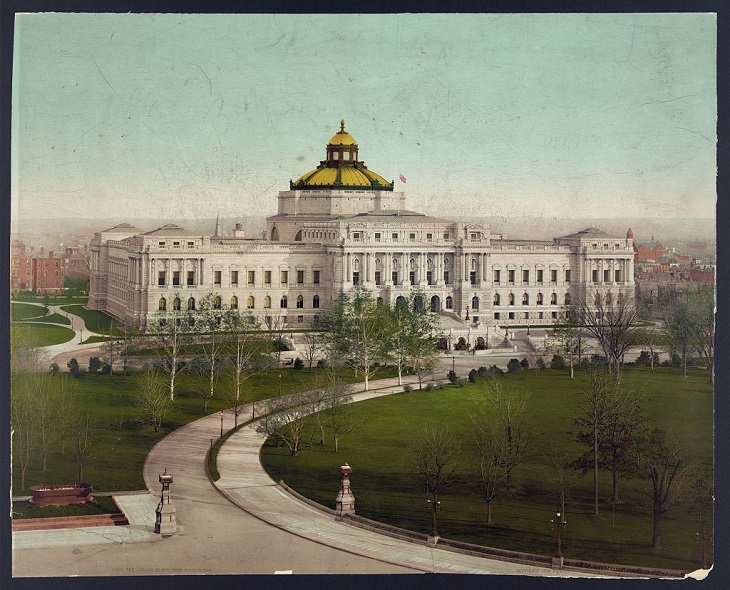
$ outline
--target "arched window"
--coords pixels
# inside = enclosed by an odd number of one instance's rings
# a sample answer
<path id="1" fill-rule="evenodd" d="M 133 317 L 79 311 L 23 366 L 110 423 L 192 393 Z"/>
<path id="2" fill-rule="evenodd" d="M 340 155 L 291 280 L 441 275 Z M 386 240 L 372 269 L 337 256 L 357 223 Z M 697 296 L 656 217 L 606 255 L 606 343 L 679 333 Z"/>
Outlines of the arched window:
<path id="1" fill-rule="evenodd" d="M 304 296 L 300 295 L 297 297 L 296 304 L 297 309 L 302 309 L 303 307 L 303 297 Z"/>
<path id="2" fill-rule="evenodd" d="M 278 228 L 277 228 L 274 226 L 271 231 L 271 241 L 279 241 L 279 235 Z"/>
<path id="3" fill-rule="evenodd" d="M 564 304 L 566 305 L 570 305 L 571 303 L 571 298 L 570 293 L 566 293 L 564 299 Z"/>
<path id="4" fill-rule="evenodd" d="M 264 308 L 268 309 L 271 308 L 271 297 L 267 295 L 264 299 Z"/>
<path id="5" fill-rule="evenodd" d="M 611 305 L 612 303 L 612 295 L 611 293 L 607 293 L 605 297 L 605 301 L 606 305 Z"/>
<path id="6" fill-rule="evenodd" d="M 601 302 L 601 298 L 600 293 L 596 292 L 595 292 L 593 297 L 593 301 L 594 305 L 598 306 Z"/>
<path id="7" fill-rule="evenodd" d="M 495 306 L 499 306 L 500 304 L 500 294 L 495 292 L 493 296 L 493 305 Z"/>
<path id="8" fill-rule="evenodd" d="M 473 310 L 478 310 L 479 308 L 479 298 L 476 296 L 474 296 L 471 301 L 471 306 Z"/>
<path id="9" fill-rule="evenodd" d="M 617 295 L 616 302 L 617 305 L 622 305 L 623 303 L 623 295 L 622 293 L 618 293 Z"/>
<path id="10" fill-rule="evenodd" d="M 522 300 L 522 305 L 529 305 L 529 296 L 527 293 L 523 293 Z"/>
<path id="11" fill-rule="evenodd" d="M 163 297 L 162 299 L 161 297 L 158 303 L 158 310 L 161 311 L 166 311 L 166 299 Z"/>
<path id="12" fill-rule="evenodd" d="M 556 305 L 557 303 L 557 295 L 556 293 L 552 293 L 551 296 L 551 302 L 550 300 L 551 305 Z"/>
<path id="13" fill-rule="evenodd" d="M 213 308 L 216 309 L 221 309 L 222 304 L 220 296 L 216 296 L 213 300 Z"/>
<path id="14" fill-rule="evenodd" d="M 180 298 L 176 297 L 173 301 L 173 310 L 178 311 L 181 309 L 181 303 Z"/>
<path id="15" fill-rule="evenodd" d="M 300 229 L 295 236 L 294 241 L 302 241 L 302 232 Z"/>
<path id="16" fill-rule="evenodd" d="M 539 305 L 543 305 L 543 295 L 542 293 L 538 293 L 536 297 L 536 304 Z"/>
<path id="17" fill-rule="evenodd" d="M 446 309 L 453 309 L 453 300 L 451 296 L 447 296 L 445 300 L 445 303 Z"/>
<path id="18" fill-rule="evenodd" d="M 282 296 L 281 300 L 280 301 L 280 308 L 282 308 L 283 309 L 288 307 L 288 301 L 286 296 Z"/>
<path id="19" fill-rule="evenodd" d="M 230 308 L 234 310 L 237 310 L 238 308 L 238 299 L 236 296 L 232 296 L 230 302 Z"/>
<path id="20" fill-rule="evenodd" d="M 195 309 L 195 299 L 192 297 L 190 297 L 187 302 L 187 310 L 190 311 L 194 311 Z"/>
<path id="21" fill-rule="evenodd" d="M 255 305 L 255 300 L 253 296 L 248 296 L 247 301 L 247 309 L 254 309 Z"/>
<path id="22" fill-rule="evenodd" d="M 513 305 L 515 304 L 515 300 L 514 295 L 513 293 L 509 293 L 508 298 L 508 305 L 512 306 Z"/>
<path id="23" fill-rule="evenodd" d="M 395 305 L 396 309 L 403 309 L 407 307 L 407 302 L 404 296 L 398 296 L 396 299 Z"/>
<path id="24" fill-rule="evenodd" d="M 314 295 L 313 298 L 312 303 L 312 307 L 316 309 L 320 307 L 320 300 L 318 295 Z M 382 304 L 382 298 L 379 298 L 379 304 Z"/>

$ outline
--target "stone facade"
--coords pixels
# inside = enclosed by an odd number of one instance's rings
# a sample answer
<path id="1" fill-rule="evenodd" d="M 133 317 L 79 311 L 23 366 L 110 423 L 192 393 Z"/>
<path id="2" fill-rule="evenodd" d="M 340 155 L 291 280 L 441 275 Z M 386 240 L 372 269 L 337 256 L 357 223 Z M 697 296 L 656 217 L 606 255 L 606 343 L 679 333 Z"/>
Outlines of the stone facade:
<path id="1" fill-rule="evenodd" d="M 357 146 L 343 127 L 327 146 L 328 158 L 314 171 L 291 183 L 290 190 L 279 192 L 277 214 L 267 219 L 266 237 L 248 240 L 239 226 L 224 238 L 217 223 L 213 236 L 194 234 L 172 223 L 146 233 L 126 223 L 97 233 L 91 244 L 89 307 L 144 327 L 159 310 L 194 309 L 196 302 L 208 294 L 220 297 L 222 306 L 247 311 L 262 321 L 276 317 L 289 329 L 309 327 L 326 303 L 355 286 L 367 288 L 388 305 L 416 290 L 423 292 L 427 309 L 480 325 L 552 324 L 560 318 L 561 306 L 598 296 L 617 301 L 634 296 L 634 246 L 631 234 L 619 239 L 594 228 L 550 240 L 511 239 L 490 232 L 490 225 L 459 222 L 432 217 L 405 209 L 405 195 L 357 161 Z M 334 158 L 344 134 L 353 162 Z M 317 185 L 306 183 L 316 176 Z M 367 187 L 366 179 L 377 178 Z"/>

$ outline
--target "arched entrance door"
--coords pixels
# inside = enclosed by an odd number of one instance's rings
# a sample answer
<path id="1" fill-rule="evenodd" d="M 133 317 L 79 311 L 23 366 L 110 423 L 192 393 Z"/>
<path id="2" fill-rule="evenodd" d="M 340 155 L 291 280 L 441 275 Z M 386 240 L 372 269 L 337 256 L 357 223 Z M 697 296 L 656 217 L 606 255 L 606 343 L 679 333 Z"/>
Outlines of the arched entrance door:
<path id="1" fill-rule="evenodd" d="M 439 312 L 440 310 L 440 299 L 437 295 L 433 295 L 431 299 L 430 308 L 431 312 Z"/>
<path id="2" fill-rule="evenodd" d="M 407 306 L 407 302 L 404 296 L 399 296 L 396 298 L 395 305 L 396 309 L 401 309 Z"/>
<path id="3" fill-rule="evenodd" d="M 419 312 L 423 311 L 424 309 L 424 304 L 423 299 L 420 295 L 416 295 L 413 300 L 413 305 L 414 311 Z"/>

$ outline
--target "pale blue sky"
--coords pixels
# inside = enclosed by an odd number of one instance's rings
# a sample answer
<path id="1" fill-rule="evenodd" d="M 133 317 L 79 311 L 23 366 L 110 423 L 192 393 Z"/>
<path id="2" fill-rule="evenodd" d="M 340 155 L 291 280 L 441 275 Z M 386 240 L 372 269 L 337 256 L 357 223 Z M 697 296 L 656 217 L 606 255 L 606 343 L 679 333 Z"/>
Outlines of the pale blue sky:
<path id="1" fill-rule="evenodd" d="M 17 16 L 13 96 L 13 217 L 37 217 L 39 208 L 52 206 L 58 217 L 167 217 L 262 215 L 275 213 L 277 191 L 324 159 L 324 146 L 343 116 L 367 166 L 390 180 L 405 174 L 408 208 L 439 215 L 599 217 L 626 216 L 713 217 L 715 202 L 716 85 L 715 68 L 716 18 L 707 14 L 543 15 L 114 15 L 32 14 Z"/>

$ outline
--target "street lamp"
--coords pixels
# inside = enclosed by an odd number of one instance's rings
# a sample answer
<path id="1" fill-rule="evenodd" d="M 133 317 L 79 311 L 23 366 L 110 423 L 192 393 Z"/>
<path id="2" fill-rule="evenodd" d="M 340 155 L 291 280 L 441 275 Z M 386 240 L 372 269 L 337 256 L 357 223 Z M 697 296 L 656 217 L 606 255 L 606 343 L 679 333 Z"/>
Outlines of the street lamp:
<path id="1" fill-rule="evenodd" d="M 80 339 L 79 343 L 82 343 L 83 341 L 83 329 L 80 329 Z"/>
<path id="2" fill-rule="evenodd" d="M 221 412 L 220 417 L 220 436 L 222 439 L 223 433 L 223 412 Z"/>
<path id="3" fill-rule="evenodd" d="M 279 383 L 278 394 L 280 398 L 282 392 L 281 391 L 281 379 L 282 375 L 280 374 L 278 375 Z"/>
<path id="4" fill-rule="evenodd" d="M 561 548 L 561 529 L 565 528 L 567 524 L 561 512 L 557 512 L 555 521 L 551 519 L 551 527 L 556 530 L 556 537 L 555 554 L 552 561 L 553 567 L 563 568 L 563 558 Z"/>
<path id="5" fill-rule="evenodd" d="M 455 375 L 455 356 L 452 355 L 452 371 Z"/>

